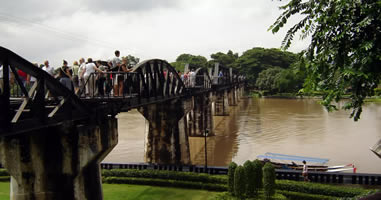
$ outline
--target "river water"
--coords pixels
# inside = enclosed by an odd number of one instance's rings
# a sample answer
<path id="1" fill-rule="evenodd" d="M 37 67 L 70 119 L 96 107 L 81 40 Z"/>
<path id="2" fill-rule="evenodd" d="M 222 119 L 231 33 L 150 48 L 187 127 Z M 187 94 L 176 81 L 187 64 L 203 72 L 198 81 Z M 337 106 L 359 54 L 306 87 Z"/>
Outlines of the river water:
<path id="1" fill-rule="evenodd" d="M 339 111 L 328 113 L 315 99 L 287 99 L 247 98 L 241 100 L 238 106 L 230 107 L 230 115 L 225 117 L 215 117 L 215 135 L 207 138 L 207 161 L 210 166 L 226 166 L 232 161 L 241 164 L 247 160 L 253 160 L 259 155 L 269 152 L 314 157 L 326 158 L 330 159 L 327 165 L 340 165 L 354 163 L 358 172 L 371 173 L 381 173 L 381 160 L 369 150 L 381 137 L 381 104 L 369 103 L 364 106 L 361 118 L 357 123 L 350 119 L 348 111 Z M 144 162 L 145 133 L 146 123 L 144 117 L 135 110 L 125 113 L 118 114 L 119 143 L 103 162 L 127 163 L 132 162 Z M 191 160 L 192 164 L 204 165 L 205 159 L 204 138 L 196 137 L 189 137 Z"/>

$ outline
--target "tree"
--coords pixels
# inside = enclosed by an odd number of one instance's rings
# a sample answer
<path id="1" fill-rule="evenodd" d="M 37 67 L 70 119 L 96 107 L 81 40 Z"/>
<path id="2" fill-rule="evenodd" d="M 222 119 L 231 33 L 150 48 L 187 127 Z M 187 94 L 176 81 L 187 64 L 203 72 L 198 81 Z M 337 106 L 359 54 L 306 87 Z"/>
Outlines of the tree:
<path id="1" fill-rule="evenodd" d="M 276 178 L 275 169 L 271 163 L 269 162 L 268 162 L 264 165 L 263 170 L 263 180 L 264 192 L 266 199 L 271 199 L 271 195 L 272 197 L 275 193 L 275 189 L 276 187 L 275 180 Z"/>
<path id="2" fill-rule="evenodd" d="M 127 55 L 127 56 L 121 58 L 127 58 L 128 60 L 128 64 L 130 67 L 134 67 L 135 65 L 139 63 L 140 59 L 137 57 L 131 55 Z"/>
<path id="3" fill-rule="evenodd" d="M 178 56 L 176 60 L 177 63 L 180 63 L 184 65 L 188 63 L 191 66 L 189 67 L 195 68 L 206 67 L 207 65 L 207 59 L 205 57 L 198 55 L 200 56 L 197 56 L 189 54 L 182 54 Z"/>
<path id="4" fill-rule="evenodd" d="M 256 81 L 256 85 L 259 89 L 264 90 L 268 90 L 272 93 L 274 93 L 276 89 L 276 80 L 278 76 L 284 69 L 283 69 L 279 67 L 274 67 L 261 71 L 263 72 L 260 72 Z"/>
<path id="5" fill-rule="evenodd" d="M 293 53 L 279 50 L 280 49 L 267 49 L 257 47 L 246 51 L 236 60 L 235 66 L 239 69 L 242 74 L 245 74 L 247 81 L 248 79 L 249 86 L 254 86 L 259 73 L 264 70 L 274 67 L 287 68 L 293 63 L 297 60 L 297 55 Z"/>
<path id="6" fill-rule="evenodd" d="M 213 59 L 209 62 L 214 63 L 216 63 L 217 62 L 226 67 L 234 67 L 234 65 L 239 56 L 238 57 L 238 53 L 233 53 L 230 49 L 227 53 L 227 54 L 220 52 L 215 53 L 210 56 Z"/>
<path id="7" fill-rule="evenodd" d="M 360 118 L 363 103 L 365 98 L 374 94 L 374 90 L 380 82 L 381 74 L 381 0 L 291 0 L 285 5 L 279 8 L 284 11 L 270 28 L 274 34 L 286 24 L 290 17 L 297 14 L 301 14 L 304 18 L 289 29 L 282 43 L 282 48 L 285 49 L 289 48 L 295 35 L 300 31 L 302 40 L 311 35 L 311 43 L 304 53 L 308 61 L 306 66 L 307 78 L 305 88 L 307 90 L 320 90 L 325 92 L 323 99 L 323 104 L 330 110 L 337 109 L 332 101 L 339 101 L 348 89 L 351 91 L 350 101 L 344 105 L 344 109 L 352 109 L 351 117 L 356 121 Z"/>
<path id="8" fill-rule="evenodd" d="M 246 190 L 246 186 L 247 178 L 245 174 L 245 171 L 243 166 L 239 166 L 235 169 L 234 176 L 234 195 L 238 197 L 236 198 L 243 199 L 244 199 L 245 194 Z"/>
<path id="9" fill-rule="evenodd" d="M 234 194 L 234 179 L 235 169 L 236 169 L 238 165 L 234 162 L 232 162 L 229 164 L 228 171 L 228 191 L 233 194 Z"/>

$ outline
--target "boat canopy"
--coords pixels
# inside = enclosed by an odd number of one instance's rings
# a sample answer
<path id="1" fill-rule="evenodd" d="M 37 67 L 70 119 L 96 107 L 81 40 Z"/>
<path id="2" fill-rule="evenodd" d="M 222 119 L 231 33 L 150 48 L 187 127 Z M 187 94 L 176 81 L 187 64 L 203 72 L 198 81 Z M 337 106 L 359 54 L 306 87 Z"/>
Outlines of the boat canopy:
<path id="1" fill-rule="evenodd" d="M 310 157 L 296 156 L 283 154 L 273 153 L 268 152 L 264 154 L 266 155 L 261 155 L 257 156 L 257 158 L 266 159 L 271 159 L 284 160 L 297 161 L 301 161 L 305 160 L 307 162 L 321 163 L 323 164 L 329 161 L 329 159 L 321 158 Z"/>

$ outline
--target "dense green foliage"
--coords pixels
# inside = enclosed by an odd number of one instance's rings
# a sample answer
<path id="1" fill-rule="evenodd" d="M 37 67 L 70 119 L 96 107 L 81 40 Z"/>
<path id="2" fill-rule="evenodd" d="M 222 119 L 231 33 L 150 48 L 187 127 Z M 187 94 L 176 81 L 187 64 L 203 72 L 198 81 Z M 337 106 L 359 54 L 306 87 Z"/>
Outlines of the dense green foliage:
<path id="1" fill-rule="evenodd" d="M 128 60 L 128 65 L 129 67 L 133 67 L 137 64 L 139 63 L 140 59 L 140 58 L 130 55 L 128 55 L 121 58 L 127 58 Z"/>
<path id="2" fill-rule="evenodd" d="M 307 0 L 303 1 L 299 0 L 291 0 L 286 4 L 280 8 L 284 11 L 270 28 L 273 33 L 278 32 L 287 22 L 290 17 L 297 14 L 302 14 L 303 19 L 289 29 L 282 43 L 283 48 L 286 49 L 290 46 L 295 34 L 300 30 L 302 39 L 311 36 L 311 42 L 305 53 L 307 61 L 306 68 L 307 77 L 306 86 L 307 91 L 319 90 L 324 91 L 323 104 L 330 110 L 337 109 L 333 102 L 340 100 L 347 91 L 351 92 L 350 100 L 344 106 L 345 109 L 352 109 L 351 117 L 358 120 L 362 111 L 362 107 L 365 98 L 374 94 L 374 90 L 380 82 L 381 76 L 381 1 L 343 0 Z"/>
<path id="3" fill-rule="evenodd" d="M 223 66 L 228 67 L 235 67 L 236 60 L 239 58 L 238 53 L 233 53 L 230 49 L 226 54 L 219 52 L 212 54 L 211 55 L 212 60 L 208 61 L 212 64 L 217 62 Z"/>
<path id="4" fill-rule="evenodd" d="M 175 70 L 182 71 L 183 73 L 185 65 L 185 64 L 189 64 L 190 70 L 191 68 L 195 69 L 208 66 L 208 62 L 206 58 L 202 56 L 197 56 L 189 54 L 182 54 L 177 57 L 176 62 L 172 62 L 171 65 L 177 69 Z"/>
<path id="5" fill-rule="evenodd" d="M 338 197 L 352 197 L 364 194 L 369 192 L 369 190 L 365 190 L 361 188 L 348 187 L 336 186 L 329 185 L 316 183 L 306 182 L 301 182 L 285 180 L 277 180 L 276 182 L 276 186 L 277 190 L 282 190 L 302 193 L 324 195 Z"/>
<path id="6" fill-rule="evenodd" d="M 282 194 L 288 198 L 286 199 L 293 200 L 337 200 L 337 197 L 328 196 L 322 195 L 312 194 L 304 193 L 294 192 L 282 190 L 277 190 L 277 194 L 278 193 Z"/>
<path id="7" fill-rule="evenodd" d="M 179 188 L 196 189 L 200 189 L 214 191 L 224 191 L 228 190 L 226 184 L 218 184 L 201 182 L 189 181 L 183 181 L 168 179 L 143 178 L 127 177 L 104 177 L 102 181 L 103 183 L 116 184 L 129 184 L 146 185 L 157 186 L 174 187 Z"/>
<path id="8" fill-rule="evenodd" d="M 261 90 L 267 90 L 271 92 L 276 92 L 277 87 L 276 85 L 277 77 L 284 69 L 278 67 L 274 67 L 261 71 L 263 72 L 260 72 L 256 81 L 256 86 Z"/>
<path id="9" fill-rule="evenodd" d="M 226 184 L 227 182 L 227 178 L 226 176 L 214 175 L 210 175 L 202 173 L 182 172 L 173 171 L 159 170 L 147 170 L 127 169 L 113 169 L 109 170 L 102 170 L 102 176 L 107 177 L 127 177 L 146 178 L 167 179 L 176 180 L 180 180 L 198 182 L 211 183 L 222 184 Z"/>
<path id="10" fill-rule="evenodd" d="M 246 192 L 245 192 L 247 197 L 252 197 L 256 194 L 257 194 L 259 188 L 256 188 L 255 181 L 255 172 L 253 163 L 249 160 L 247 160 L 244 164 L 243 166 L 245 171 L 245 173 L 247 180 L 246 188 Z"/>
<path id="11" fill-rule="evenodd" d="M 257 159 L 253 161 L 254 173 L 255 177 L 254 178 L 254 182 L 255 186 L 254 187 L 259 189 L 263 187 L 263 183 L 262 181 L 263 177 L 263 173 L 262 169 L 263 165 L 261 161 Z"/>
<path id="12" fill-rule="evenodd" d="M 235 171 L 234 176 L 234 195 L 240 199 L 244 199 L 246 190 L 246 186 L 247 178 L 245 174 L 245 170 L 243 166 L 238 166 Z"/>
<path id="13" fill-rule="evenodd" d="M 267 199 L 270 199 L 275 193 L 275 187 L 276 189 L 275 180 L 275 169 L 271 163 L 269 162 L 268 162 L 264 165 L 263 170 L 263 186 L 265 195 Z"/>
<path id="14" fill-rule="evenodd" d="M 250 86 L 255 86 L 256 80 L 260 72 L 267 69 L 277 67 L 284 69 L 289 68 L 291 64 L 297 61 L 297 55 L 290 52 L 282 51 L 278 49 L 266 49 L 257 47 L 246 51 L 238 58 L 235 65 L 237 69 L 239 69 L 242 74 L 245 74 L 246 77 Z"/>
<path id="15" fill-rule="evenodd" d="M 217 194 L 211 199 L 214 200 L 239 200 L 239 198 L 231 195 L 233 194 L 226 192 L 222 192 Z M 248 200 L 264 200 L 266 199 L 263 192 L 259 192 L 259 193 L 256 197 L 252 198 L 245 198 Z M 287 198 L 283 195 L 279 193 L 276 193 L 272 198 L 272 200 L 287 200 Z"/>
<path id="16" fill-rule="evenodd" d="M 228 171 L 228 191 L 232 193 L 234 192 L 234 177 L 235 169 L 236 169 L 238 165 L 234 162 L 232 162 L 229 164 Z"/>

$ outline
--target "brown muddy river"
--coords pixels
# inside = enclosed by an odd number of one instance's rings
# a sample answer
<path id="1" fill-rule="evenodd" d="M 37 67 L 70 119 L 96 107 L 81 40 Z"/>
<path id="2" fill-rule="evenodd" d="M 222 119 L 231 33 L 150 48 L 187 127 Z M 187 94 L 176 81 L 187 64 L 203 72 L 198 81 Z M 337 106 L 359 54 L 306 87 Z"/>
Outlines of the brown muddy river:
<path id="1" fill-rule="evenodd" d="M 269 152 L 313 157 L 330 158 L 328 165 L 338 165 L 354 163 L 358 172 L 375 173 L 381 173 L 381 160 L 369 150 L 381 137 L 381 104 L 369 103 L 363 108 L 363 113 L 360 120 L 356 122 L 349 118 L 349 111 L 340 111 L 329 113 L 313 99 L 253 99 L 241 99 L 238 106 L 230 107 L 230 116 L 222 117 L 215 117 L 215 135 L 207 138 L 208 165 L 215 166 L 226 166 L 232 161 L 241 164 L 247 160 L 253 160 L 259 155 Z M 144 117 L 135 110 L 125 113 L 118 114 L 119 128 L 119 143 L 103 162 L 127 163 L 132 162 L 145 162 L 144 152 L 146 123 Z M 204 138 L 192 137 L 189 140 L 192 164 L 204 165 Z"/>

